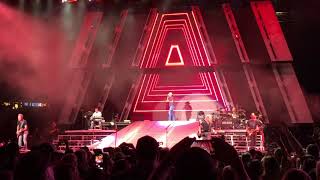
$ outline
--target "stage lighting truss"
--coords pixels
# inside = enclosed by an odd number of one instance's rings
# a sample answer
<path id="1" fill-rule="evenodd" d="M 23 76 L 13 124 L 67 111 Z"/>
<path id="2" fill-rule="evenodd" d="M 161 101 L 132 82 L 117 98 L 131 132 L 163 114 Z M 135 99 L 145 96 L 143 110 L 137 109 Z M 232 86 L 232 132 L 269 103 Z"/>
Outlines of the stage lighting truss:
<path id="1" fill-rule="evenodd" d="M 209 52 L 206 47 L 204 42 L 204 38 L 200 30 L 199 23 L 196 17 L 194 10 L 183 13 L 173 13 L 163 14 L 157 13 L 153 21 L 151 31 L 146 42 L 145 50 L 144 51 L 138 66 L 142 69 L 148 69 L 159 68 L 159 56 L 163 46 L 166 37 L 170 31 L 175 30 L 181 31 L 184 38 L 194 67 L 209 67 L 213 65 L 216 60 L 212 60 L 211 57 L 215 58 L 214 52 Z M 168 92 L 173 92 L 176 97 L 182 97 L 186 96 L 195 98 L 188 100 L 177 100 L 181 102 L 187 101 L 192 102 L 212 102 L 214 105 L 216 101 L 225 106 L 227 106 L 222 94 L 215 71 L 209 72 L 200 72 L 196 73 L 200 80 L 201 84 L 197 84 L 173 86 L 164 86 L 159 84 L 160 74 L 154 73 L 143 74 L 139 87 L 133 107 L 133 112 L 149 112 L 154 110 L 139 109 L 139 103 L 158 103 L 165 102 L 166 98 Z M 179 45 L 173 43 L 170 47 L 166 61 L 164 68 L 168 66 L 184 66 L 186 65 L 183 59 L 183 55 L 180 50 Z M 180 58 L 180 62 L 170 63 L 170 58 L 171 54 L 174 49 L 176 49 Z M 201 97 L 210 97 L 210 99 L 201 99 Z M 215 110 L 214 108 L 206 110 L 209 111 Z M 155 110 L 156 111 L 166 111 L 164 110 Z"/>

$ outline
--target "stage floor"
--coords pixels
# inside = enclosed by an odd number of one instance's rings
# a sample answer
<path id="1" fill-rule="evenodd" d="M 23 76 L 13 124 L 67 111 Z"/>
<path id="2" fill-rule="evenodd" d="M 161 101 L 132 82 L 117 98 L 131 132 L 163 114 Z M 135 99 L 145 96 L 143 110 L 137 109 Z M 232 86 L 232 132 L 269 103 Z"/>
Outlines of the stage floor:
<path id="1" fill-rule="evenodd" d="M 139 138 L 147 135 L 156 139 L 159 143 L 160 147 L 166 147 L 170 148 L 186 137 L 194 137 L 200 139 L 197 134 L 199 127 L 199 122 L 195 121 L 152 121 L 147 120 L 143 121 L 136 121 L 122 129 L 118 131 L 112 130 L 98 130 L 94 129 L 86 130 L 68 130 L 63 134 L 58 136 L 58 138 L 55 142 L 59 150 L 64 150 L 65 146 L 58 143 L 64 140 L 68 140 L 70 146 L 74 151 L 86 145 L 90 149 L 102 149 L 106 147 L 118 147 L 122 142 L 131 143 L 135 146 Z M 213 128 L 211 135 L 217 137 L 223 137 L 230 145 L 234 146 L 239 153 L 245 152 L 249 150 L 249 139 L 247 138 L 245 129 L 224 129 L 214 130 Z M 256 141 L 257 143 L 255 148 L 264 152 L 263 137 L 259 134 Z"/>
<path id="2" fill-rule="evenodd" d="M 189 136 L 190 137 L 196 137 L 199 126 L 199 123 L 194 121 L 150 121 L 146 120 L 144 121 L 137 121 L 124 128 L 119 131 L 108 136 L 104 138 L 100 141 L 92 145 L 91 148 L 96 148 L 101 149 L 105 147 L 115 147 L 119 145 L 124 142 L 129 143 L 136 145 L 138 139 L 146 135 L 148 135 L 156 139 L 159 143 L 161 147 L 166 147 L 170 148 L 185 137 Z"/>

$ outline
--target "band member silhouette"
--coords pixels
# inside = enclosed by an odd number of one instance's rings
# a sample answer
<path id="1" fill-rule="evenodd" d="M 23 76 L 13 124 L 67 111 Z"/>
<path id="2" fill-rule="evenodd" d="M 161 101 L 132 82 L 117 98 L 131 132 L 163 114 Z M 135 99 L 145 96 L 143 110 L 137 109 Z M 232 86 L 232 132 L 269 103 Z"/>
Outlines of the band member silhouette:
<path id="1" fill-rule="evenodd" d="M 251 113 L 250 118 L 247 123 L 247 128 L 246 128 L 248 139 L 249 137 L 250 142 L 249 144 L 250 148 L 255 148 L 256 144 L 256 141 L 257 135 L 261 130 L 262 126 L 263 128 L 263 123 L 259 120 L 257 119 L 257 115 L 255 113 Z"/>
<path id="2" fill-rule="evenodd" d="M 188 121 L 191 119 L 192 113 L 192 107 L 190 103 L 191 102 L 186 102 L 184 106 L 185 114 L 187 122 Z"/>

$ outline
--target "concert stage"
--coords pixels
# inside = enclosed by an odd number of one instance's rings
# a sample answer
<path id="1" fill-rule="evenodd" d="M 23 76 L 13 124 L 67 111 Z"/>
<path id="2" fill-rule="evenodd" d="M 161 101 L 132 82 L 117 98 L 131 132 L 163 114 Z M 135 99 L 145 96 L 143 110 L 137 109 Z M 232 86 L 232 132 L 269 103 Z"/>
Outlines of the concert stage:
<path id="1" fill-rule="evenodd" d="M 194 3 L 177 9 L 146 8 L 144 12 L 125 9 L 118 16 L 98 11 L 89 11 L 85 16 L 70 59 L 70 67 L 74 70 L 66 91 L 64 105 L 59 116 L 60 123 L 74 123 L 78 116 L 81 107 L 92 107 L 99 106 L 106 120 L 111 121 L 114 114 L 119 114 L 119 121 L 129 120 L 133 123 L 123 129 L 90 142 L 90 148 L 103 148 L 109 146 L 116 146 L 124 142 L 136 144 L 138 138 L 145 135 L 150 135 L 157 139 L 162 146 L 171 147 L 185 136 L 195 136 L 198 129 L 198 123 L 184 120 L 197 118 L 197 114 L 202 111 L 206 114 L 219 114 L 218 119 L 225 123 L 230 122 L 230 112 L 234 106 L 245 110 L 242 117 L 234 117 L 241 122 L 248 122 L 249 116 L 252 112 L 258 112 L 260 119 L 264 125 L 303 123 L 314 123 L 313 119 L 292 65 L 293 59 L 271 1 L 252 1 L 245 7 L 236 9 L 229 3 L 218 4 L 208 7 L 200 7 Z M 224 135 L 227 141 L 241 151 L 249 149 L 245 130 L 234 130 L 229 127 L 226 131 L 215 131 L 212 135 Z M 168 94 L 172 93 L 174 98 L 172 112 L 178 121 L 170 122 L 161 120 L 168 120 Z M 98 67 L 92 71 L 78 67 Z M 263 145 L 258 143 L 258 148 L 263 150 Z M 241 128 L 245 128 L 246 123 L 242 123 Z"/>
<path id="2" fill-rule="evenodd" d="M 118 131 L 110 130 L 73 130 L 65 131 L 65 135 L 59 135 L 58 140 L 54 141 L 59 150 L 65 150 L 65 144 L 58 144 L 59 141 L 68 140 L 71 149 L 76 150 L 83 146 L 87 146 L 90 150 L 97 149 L 102 149 L 106 147 L 116 147 L 124 142 L 136 145 L 138 139 L 146 135 L 152 136 L 154 138 L 158 141 L 161 147 L 166 147 L 170 148 L 172 147 L 181 140 L 186 137 L 195 137 L 198 139 L 197 133 L 199 128 L 199 122 L 193 121 L 150 121 L 147 120 L 143 121 L 137 121 Z M 239 153 L 245 152 L 249 150 L 249 142 L 247 138 L 245 129 L 225 129 L 223 130 L 212 130 L 211 136 L 223 137 L 223 136 L 227 142 L 236 148 Z M 258 134 L 257 140 L 256 149 L 264 151 L 264 146 L 262 142 L 262 136 Z"/>

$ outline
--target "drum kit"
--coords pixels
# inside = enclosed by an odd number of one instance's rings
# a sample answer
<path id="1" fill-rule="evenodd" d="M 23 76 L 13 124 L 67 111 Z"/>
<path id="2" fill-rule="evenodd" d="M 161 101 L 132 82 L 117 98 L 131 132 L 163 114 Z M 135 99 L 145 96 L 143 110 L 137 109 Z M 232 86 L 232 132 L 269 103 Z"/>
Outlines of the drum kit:
<path id="1" fill-rule="evenodd" d="M 228 110 L 224 108 L 218 108 L 212 115 L 214 123 L 214 128 L 217 129 L 245 129 L 248 120 L 247 116 L 247 112 L 245 109 L 238 107 L 233 107 Z M 259 112 L 258 115 L 256 112 L 258 118 L 259 117 L 262 121 L 262 116 Z"/>

